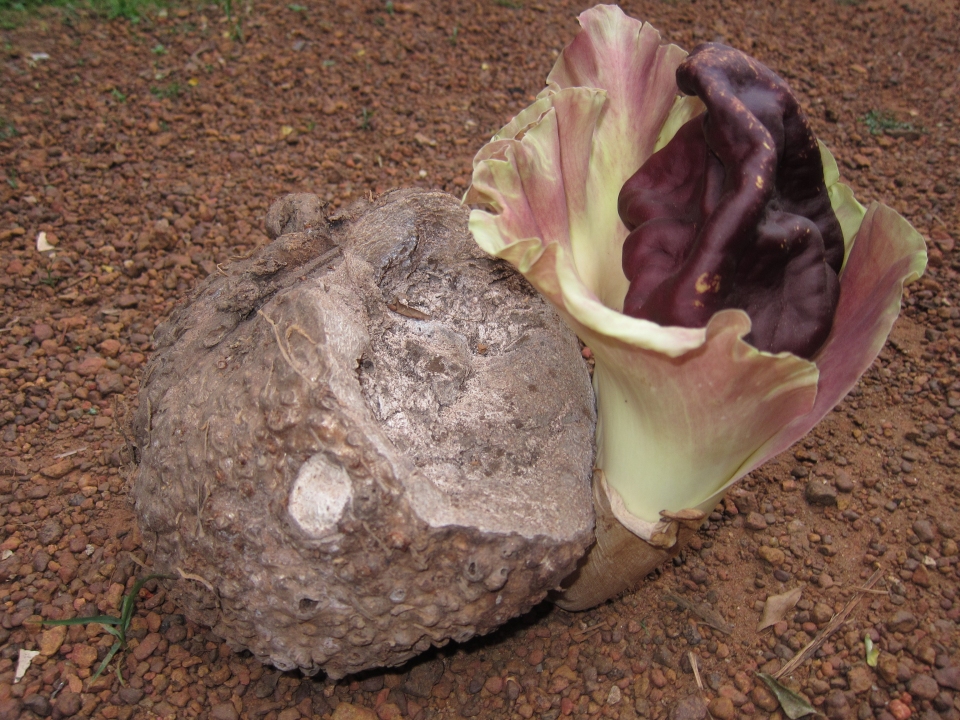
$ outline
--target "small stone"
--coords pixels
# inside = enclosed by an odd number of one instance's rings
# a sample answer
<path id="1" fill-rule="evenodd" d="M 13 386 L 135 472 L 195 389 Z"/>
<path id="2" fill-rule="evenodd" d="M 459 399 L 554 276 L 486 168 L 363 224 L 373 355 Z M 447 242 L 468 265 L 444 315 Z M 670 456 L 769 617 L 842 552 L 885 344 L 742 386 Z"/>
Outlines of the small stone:
<path id="1" fill-rule="evenodd" d="M 410 695 L 421 698 L 429 698 L 433 688 L 443 675 L 444 667 L 442 660 L 435 659 L 413 667 L 406 679 L 401 686 L 401 690 Z"/>
<path id="2" fill-rule="evenodd" d="M 919 565 L 912 575 L 910 580 L 916 585 L 926 588 L 930 587 L 931 583 L 930 575 L 927 569 L 924 565 Z"/>
<path id="3" fill-rule="evenodd" d="M 912 529 L 920 541 L 927 544 L 934 542 L 936 535 L 932 524 L 929 520 L 923 519 L 919 519 L 913 523 Z"/>
<path id="4" fill-rule="evenodd" d="M 752 512 L 748 514 L 744 525 L 750 530 L 759 531 L 763 530 L 767 528 L 767 523 L 763 515 L 756 512 Z"/>
<path id="5" fill-rule="evenodd" d="M 124 393 L 125 389 L 123 378 L 119 373 L 113 372 L 101 372 L 96 377 L 97 388 L 100 393 L 105 396 L 105 395 Z"/>
<path id="6" fill-rule="evenodd" d="M 0 720 L 19 720 L 21 716 L 22 704 L 18 698 L 7 697 L 9 698 L 0 699 Z"/>
<path id="7" fill-rule="evenodd" d="M 818 480 L 812 480 L 806 484 L 805 493 L 805 498 L 808 503 L 812 505 L 823 506 L 837 506 L 837 490 L 832 486 Z"/>
<path id="8" fill-rule="evenodd" d="M 60 479 L 75 469 L 76 465 L 72 458 L 67 458 L 60 461 L 44 467 L 40 470 L 40 474 L 51 479 Z"/>
<path id="9" fill-rule="evenodd" d="M 844 720 L 852 715 L 848 701 L 845 695 L 842 691 L 836 689 L 829 692 L 825 699 L 825 703 L 827 710 L 827 717 L 833 720 Z"/>
<path id="10" fill-rule="evenodd" d="M 52 706 L 49 700 L 45 697 L 36 693 L 26 696 L 23 700 L 23 705 L 37 715 L 41 717 L 49 717 L 52 713 Z"/>
<path id="11" fill-rule="evenodd" d="M 707 709 L 707 702 L 698 694 L 683 697 L 676 705 L 670 715 L 671 720 L 702 720 L 706 717 Z"/>
<path id="12" fill-rule="evenodd" d="M 503 690 L 504 682 L 500 676 L 491 676 L 484 682 L 484 688 L 493 695 L 499 694 Z"/>
<path id="13" fill-rule="evenodd" d="M 960 665 L 954 665 L 938 669 L 934 673 L 934 677 L 940 686 L 956 690 L 960 690 Z"/>
<path id="14" fill-rule="evenodd" d="M 606 699 L 606 704 L 611 707 L 620 703 L 622 699 L 622 693 L 620 689 L 617 685 L 612 685 Z"/>
<path id="15" fill-rule="evenodd" d="M 300 720 L 301 714 L 298 709 L 294 707 L 285 709 L 280 712 L 277 717 L 277 720 Z M 378 711 L 378 717 L 382 720 L 394 720 L 391 716 L 387 715 L 386 717 L 381 716 Z M 380 707 L 380 710 L 388 706 L 397 707 L 394 705 L 386 703 Z"/>
<path id="16" fill-rule="evenodd" d="M 757 553 L 759 557 L 774 567 L 778 567 L 784 563 L 786 558 L 784 552 L 778 548 L 772 548 L 768 546 L 761 546 Z"/>
<path id="17" fill-rule="evenodd" d="M 370 709 L 360 706 L 354 705 L 350 703 L 342 702 L 337 707 L 332 716 L 332 720 L 378 720 L 376 713 Z"/>
<path id="18" fill-rule="evenodd" d="M 865 665 L 859 664 L 851 668 L 847 675 L 847 680 L 849 685 L 849 689 L 856 694 L 861 694 L 867 691 L 873 686 L 874 678 L 873 672 Z"/>
<path id="19" fill-rule="evenodd" d="M 848 472 L 841 470 L 836 473 L 834 480 L 834 484 L 837 490 L 842 493 L 849 493 L 853 491 L 854 487 L 854 483 Z"/>
<path id="20" fill-rule="evenodd" d="M 909 633 L 916 629 L 918 625 L 918 621 L 915 615 L 905 610 L 901 610 L 896 613 L 892 619 L 887 622 L 887 629 L 893 632 Z"/>
<path id="21" fill-rule="evenodd" d="M 39 544 L 44 546 L 56 543 L 63 536 L 63 527 L 56 520 L 51 518 L 43 523 L 37 532 L 37 540 Z"/>
<path id="22" fill-rule="evenodd" d="M 912 677 L 908 684 L 908 691 L 913 697 L 925 700 L 932 700 L 937 697 L 940 691 L 937 681 L 932 676 L 921 674 Z"/>
<path id="23" fill-rule="evenodd" d="M 209 716 L 211 720 L 239 720 L 239 714 L 233 704 L 228 702 L 225 702 L 214 705 L 210 710 Z"/>
<path id="24" fill-rule="evenodd" d="M 41 343 L 54 337 L 54 330 L 50 325 L 43 323 L 37 323 L 32 328 L 32 333 L 37 342 Z"/>
<path id="25" fill-rule="evenodd" d="M 374 674 L 360 681 L 360 689 L 364 692 L 378 692 L 384 687 L 384 676 L 381 674 Z M 272 694 L 276 687 L 276 682 L 271 681 L 268 695 Z M 176 627 L 183 628 L 183 624 Z M 278 682 L 279 676 L 274 675 L 277 679 Z"/>
<path id="26" fill-rule="evenodd" d="M 756 684 L 750 692 L 750 698 L 755 705 L 768 712 L 773 712 L 779 708 L 779 701 L 766 685 Z"/>
<path id="27" fill-rule="evenodd" d="M 144 694 L 143 690 L 128 686 L 127 687 L 123 687 L 119 690 L 118 695 L 121 701 L 128 705 L 135 705 L 143 698 Z"/>
<path id="28" fill-rule="evenodd" d="M 105 340 L 98 345 L 98 348 L 103 355 L 108 358 L 114 358 L 118 355 L 121 348 L 121 343 L 116 339 L 110 338 Z"/>
<path id="29" fill-rule="evenodd" d="M 818 625 L 824 625 L 832 619 L 834 612 L 832 608 L 824 603 L 816 603 L 811 610 L 811 620 Z"/>
<path id="30" fill-rule="evenodd" d="M 90 668 L 97 661 L 97 648 L 91 645 L 76 645 L 68 657 L 72 660 L 77 667 L 82 668 Z"/>
<path id="31" fill-rule="evenodd" d="M 880 676 L 887 684 L 894 684 L 897 682 L 898 670 L 898 663 L 896 658 L 893 654 L 885 652 L 881 652 L 878 659 L 877 669 Z"/>
<path id="32" fill-rule="evenodd" d="M 79 712 L 82 706 L 82 699 L 80 694 L 69 690 L 65 690 L 57 696 L 54 707 L 56 711 L 60 713 L 61 717 L 73 717 Z"/>
<path id="33" fill-rule="evenodd" d="M 889 713 L 897 720 L 908 720 L 912 713 L 909 707 L 899 699 L 895 699 L 889 703 L 888 708 Z"/>
<path id="34" fill-rule="evenodd" d="M 77 365 L 75 372 L 82 377 L 95 377 L 102 369 L 107 362 L 104 358 L 97 356 L 88 356 Z"/>
<path id="35" fill-rule="evenodd" d="M 65 639 L 67 631 L 67 626 L 54 626 L 42 631 L 39 637 L 38 644 L 38 649 L 41 655 L 45 657 L 49 657 L 57 653 L 62 645 Z"/>
<path id="36" fill-rule="evenodd" d="M 484 688 L 484 683 L 483 679 L 479 676 L 474 676 L 467 685 L 467 692 L 474 695 L 480 692 Z"/>
<path id="37" fill-rule="evenodd" d="M 140 662 L 144 661 L 157 649 L 163 637 L 158 633 L 149 633 L 141 640 L 139 645 L 132 651 L 133 656 Z"/>
<path id="38" fill-rule="evenodd" d="M 716 697 L 708 704 L 708 710 L 711 716 L 717 720 L 733 720 L 736 716 L 734 705 L 730 698 L 726 697 Z"/>
<path id="39" fill-rule="evenodd" d="M 262 675 L 253 688 L 254 695 L 261 699 L 266 698 L 274 694 L 279 681 L 279 673 L 275 672 L 267 672 Z M 380 687 L 376 688 L 379 690 L 382 685 L 382 676 L 379 676 L 381 680 Z"/>
<path id="40" fill-rule="evenodd" d="M 379 706 L 376 710 L 379 720 L 401 720 L 403 714 L 399 706 L 394 703 L 387 702 Z M 282 714 L 278 716 L 278 720 L 283 720 Z"/>

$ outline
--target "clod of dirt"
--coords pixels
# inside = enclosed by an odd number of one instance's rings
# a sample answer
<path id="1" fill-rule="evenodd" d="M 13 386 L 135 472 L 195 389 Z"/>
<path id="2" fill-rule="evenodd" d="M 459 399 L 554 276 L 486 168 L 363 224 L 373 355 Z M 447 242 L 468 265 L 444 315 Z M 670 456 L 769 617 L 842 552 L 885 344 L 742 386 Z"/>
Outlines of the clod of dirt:
<path id="1" fill-rule="evenodd" d="M 468 236 L 465 210 L 448 194 L 396 192 L 328 218 L 314 195 L 287 196 L 268 212 L 268 231 L 279 238 L 249 258 L 212 275 L 155 335 L 158 348 L 145 374 L 135 428 L 141 459 L 133 493 L 144 536 L 153 547 L 155 569 L 181 577 L 172 593 L 189 617 L 282 670 L 325 671 L 334 678 L 376 666 L 397 665 L 432 646 L 490 631 L 535 604 L 572 569 L 592 537 L 593 515 L 589 488 L 595 418 L 591 385 L 577 342 L 552 309 L 513 270 L 483 255 Z"/>

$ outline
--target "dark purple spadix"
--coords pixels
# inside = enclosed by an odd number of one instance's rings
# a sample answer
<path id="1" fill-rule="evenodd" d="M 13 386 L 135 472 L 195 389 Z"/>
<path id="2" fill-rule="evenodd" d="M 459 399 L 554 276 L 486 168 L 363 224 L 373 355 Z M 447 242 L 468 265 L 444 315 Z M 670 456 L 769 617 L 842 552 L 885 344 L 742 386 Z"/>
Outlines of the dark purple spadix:
<path id="1" fill-rule="evenodd" d="M 753 327 L 746 340 L 762 351 L 786 351 L 808 359 L 823 345 L 830 331 L 840 292 L 838 277 L 845 253 L 841 227 L 830 206 L 817 139 L 785 81 L 765 66 L 741 52 L 713 42 L 697 47 L 676 70 L 677 84 L 682 92 L 700 97 L 708 111 L 686 123 L 663 149 L 653 155 L 625 184 L 619 196 L 619 213 L 630 232 L 623 249 L 623 269 L 631 284 L 624 303 L 624 313 L 670 326 L 701 327 L 720 309 L 739 308 L 749 313 Z"/>

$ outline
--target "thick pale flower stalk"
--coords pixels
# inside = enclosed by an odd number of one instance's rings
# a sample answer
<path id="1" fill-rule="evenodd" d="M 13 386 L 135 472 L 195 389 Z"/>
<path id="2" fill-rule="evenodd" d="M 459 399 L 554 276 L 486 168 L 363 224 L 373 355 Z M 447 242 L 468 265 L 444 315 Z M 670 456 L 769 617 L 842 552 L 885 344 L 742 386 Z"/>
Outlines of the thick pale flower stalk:
<path id="1" fill-rule="evenodd" d="M 710 512 L 731 484 L 802 437 L 850 390 L 880 350 L 899 312 L 903 285 L 921 275 L 926 261 L 924 239 L 893 210 L 875 203 L 865 209 L 840 182 L 836 161 L 821 144 L 825 185 L 843 233 L 845 249 L 838 305 L 828 340 L 809 361 L 788 353 L 763 353 L 742 340 L 751 330 L 751 319 L 741 310 L 720 310 L 704 328 L 665 327 L 621 313 L 628 286 L 622 267 L 622 250 L 627 231 L 616 210 L 622 184 L 686 122 L 704 110 L 699 99 L 679 96 L 674 75 L 686 53 L 676 46 L 662 44 L 659 32 L 612 6 L 598 6 L 580 15 L 582 30 L 561 55 L 538 99 L 509 123 L 478 153 L 465 202 L 473 207 L 469 227 L 483 250 L 512 262 L 558 309 L 597 358 L 594 380 L 598 406 L 596 503 L 598 541 L 558 602 L 569 609 L 587 608 L 630 588 L 678 548 L 676 544 Z"/>

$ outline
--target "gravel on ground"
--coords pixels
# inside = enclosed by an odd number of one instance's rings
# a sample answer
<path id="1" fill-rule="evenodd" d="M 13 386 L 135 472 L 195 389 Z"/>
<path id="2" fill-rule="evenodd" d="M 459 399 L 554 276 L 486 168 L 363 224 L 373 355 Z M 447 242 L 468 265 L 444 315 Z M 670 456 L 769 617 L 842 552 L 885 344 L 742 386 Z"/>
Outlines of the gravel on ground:
<path id="1" fill-rule="evenodd" d="M 719 0 L 625 1 L 623 7 L 684 47 L 719 39 L 753 54 L 787 78 L 861 201 L 882 200 L 904 214 L 928 240 L 930 270 L 906 295 L 904 312 L 875 364 L 845 400 L 805 440 L 743 481 L 714 512 L 688 549 L 631 594 L 586 613 L 570 614 L 545 605 L 490 636 L 436 651 L 404 667 L 333 682 L 265 668 L 186 619 L 154 580 L 142 591 L 119 668 L 88 682 L 114 640 L 101 626 L 41 627 L 38 620 L 113 613 L 149 559 L 126 498 L 135 459 L 127 428 L 154 328 L 201 278 L 266 241 L 262 220 L 271 201 L 286 192 L 314 192 L 335 208 L 394 187 L 426 186 L 460 194 L 469 182 L 473 156 L 491 134 L 534 98 L 584 6 L 566 0 L 335 1 L 312 4 L 265 3 L 176 4 L 132 22 L 70 9 L 3 13 L 0 24 L 0 597 L 0 718 L 410 719 L 455 718 L 672 718 L 682 720 L 785 717 L 757 672 L 776 673 L 859 595 L 863 598 L 806 661 L 780 679 L 831 720 L 960 719 L 960 553 L 960 369 L 960 260 L 954 243 L 960 236 L 960 10 L 954 0 Z M 756 630 L 767 599 L 800 587 L 800 599 L 774 625 Z M 39 651 L 20 683 L 13 682 L 20 649 Z M 867 662 L 865 638 L 880 650 L 875 666 Z M 881 574 L 870 590 L 860 590 L 877 568 Z"/>

